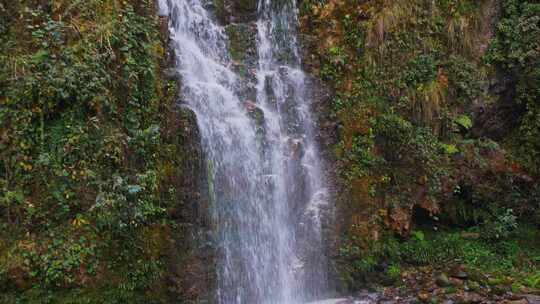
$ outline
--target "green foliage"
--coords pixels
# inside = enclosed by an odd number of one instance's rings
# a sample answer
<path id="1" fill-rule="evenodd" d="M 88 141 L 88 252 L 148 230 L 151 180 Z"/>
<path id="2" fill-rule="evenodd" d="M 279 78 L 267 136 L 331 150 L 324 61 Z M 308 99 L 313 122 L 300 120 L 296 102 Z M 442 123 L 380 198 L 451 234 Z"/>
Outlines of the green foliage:
<path id="1" fill-rule="evenodd" d="M 480 238 L 466 238 L 459 232 L 433 232 L 413 231 L 409 239 L 401 241 L 392 236 L 387 236 L 376 242 L 371 242 L 366 250 L 361 250 L 357 247 L 351 245 L 342 247 L 339 260 L 346 265 L 353 265 L 352 269 L 347 267 L 343 272 L 348 273 L 348 279 L 379 280 L 381 269 L 385 269 L 384 275 L 389 278 L 397 277 L 401 269 L 412 266 L 430 266 L 435 268 L 456 263 L 464 264 L 468 267 L 480 269 L 483 273 L 512 275 L 530 287 L 536 283 L 540 262 L 535 258 L 539 253 L 538 240 L 539 233 L 535 227 L 524 226 L 511 231 L 512 238 L 497 242 L 487 241 Z"/>
<path id="2" fill-rule="evenodd" d="M 426 265 L 447 262 L 453 258 L 460 255 L 460 247 L 458 235 L 449 235 L 444 237 L 444 239 L 430 240 L 423 238 L 422 231 L 416 231 L 412 233 L 411 240 L 402 244 L 401 248 L 400 257 L 403 261 L 416 265 Z M 421 234 L 422 238 L 415 237 L 415 235 Z"/>
<path id="3" fill-rule="evenodd" d="M 162 137 L 165 114 L 171 105 L 172 87 L 162 84 L 160 68 L 164 55 L 154 1 L 105 1 L 97 0 L 79 1 L 65 0 L 48 3 L 24 0 L 0 6 L 0 13 L 9 17 L 0 22 L 0 228 L 8 232 L 6 247 L 0 246 L 0 282 L 12 279 L 14 268 L 31 286 L 9 285 L 9 292 L 15 292 L 17 298 L 33 303 L 35 298 L 51 299 L 50 303 L 58 303 L 63 294 L 96 288 L 118 295 L 118 303 L 124 303 L 143 295 L 161 275 L 163 261 L 149 258 L 147 244 L 141 234 L 147 229 L 170 220 L 166 210 L 175 201 L 169 198 L 175 193 L 160 190 L 171 187 L 163 179 L 163 167 L 180 157 L 175 149 L 161 149 L 171 144 L 170 139 Z M 105 299 L 93 303 L 112 303 Z"/>
<path id="4" fill-rule="evenodd" d="M 540 97 L 540 43 L 538 38 L 540 34 L 540 5 L 535 1 L 527 1 L 505 0 L 502 4 L 502 16 L 497 27 L 497 36 L 492 42 L 486 58 L 487 63 L 496 65 L 500 70 L 505 72 L 511 80 L 510 89 L 514 96 L 512 102 L 518 107 L 525 108 L 519 128 L 519 135 L 513 138 L 518 155 L 531 171 L 538 173 L 540 154 L 537 153 L 540 149 L 540 105 L 538 101 Z"/>
<path id="5" fill-rule="evenodd" d="M 382 149 L 386 166 L 404 168 L 400 171 L 392 170 L 388 170 L 394 180 L 404 184 L 411 179 L 411 176 L 419 178 L 426 175 L 429 186 L 429 190 L 434 194 L 438 192 L 440 188 L 440 179 L 446 174 L 439 141 L 428 129 L 416 127 L 408 121 L 396 115 L 389 114 L 378 117 L 375 127 L 375 136 L 378 147 Z"/>
<path id="6" fill-rule="evenodd" d="M 445 154 L 452 155 L 458 153 L 459 153 L 459 149 L 453 144 L 446 144 L 442 143 L 441 146 Z"/>
<path id="7" fill-rule="evenodd" d="M 472 1 L 468 0 L 465 1 L 461 0 L 437 0 L 438 3 L 443 11 L 453 16 L 465 15 L 474 11 L 478 7 L 476 1 Z"/>
<path id="8" fill-rule="evenodd" d="M 343 24 L 345 28 L 345 35 L 344 39 L 345 41 L 351 49 L 355 50 L 357 55 L 362 55 L 364 50 L 365 42 L 366 44 L 365 37 L 365 29 L 361 25 L 359 26 L 358 22 L 354 19 L 352 15 L 348 14 L 343 17 Z"/>
<path id="9" fill-rule="evenodd" d="M 361 241 L 355 238 L 344 244 L 344 246 L 340 247 L 338 263 L 342 270 L 339 272 L 346 277 L 341 277 L 345 284 L 350 285 L 357 284 L 357 281 L 366 281 L 371 279 L 376 275 L 382 273 L 384 275 L 390 272 L 396 273 L 396 269 L 390 271 L 388 270 L 381 272 L 381 264 L 385 261 L 397 261 L 399 258 L 399 244 L 395 238 L 388 238 L 383 242 L 368 242 L 369 250 L 365 250 L 355 244 Z M 396 263 L 394 266 L 400 265 Z"/>
<path id="10" fill-rule="evenodd" d="M 537 272 L 532 274 L 526 278 L 525 279 L 525 284 L 530 287 L 533 288 L 540 289 L 540 271 Z"/>
<path id="11" fill-rule="evenodd" d="M 460 127 L 466 130 L 469 130 L 472 126 L 472 121 L 469 116 L 465 115 L 461 115 L 456 118 L 455 118 L 454 122 Z"/>
<path id="12" fill-rule="evenodd" d="M 488 239 L 503 239 L 509 237 L 512 231 L 516 229 L 518 225 L 517 222 L 517 217 L 513 213 L 513 209 L 507 209 L 495 215 L 494 218 L 487 222 L 483 228 L 482 237 Z"/>
<path id="13" fill-rule="evenodd" d="M 404 81 L 409 85 L 415 88 L 420 84 L 429 82 L 434 80 L 437 74 L 437 65 L 435 60 L 432 56 L 428 55 L 420 55 L 409 62 L 404 74 Z"/>
<path id="14" fill-rule="evenodd" d="M 391 279 L 395 280 L 399 278 L 401 274 L 401 270 L 400 266 L 396 264 L 393 264 L 389 266 L 386 272 L 386 275 Z"/>
<path id="15" fill-rule="evenodd" d="M 481 67 L 464 58 L 461 56 L 452 55 L 445 64 L 448 71 L 448 79 L 450 87 L 449 88 L 453 96 L 458 102 L 458 104 L 466 105 L 480 96 L 483 84 L 481 74 Z"/>
<path id="16" fill-rule="evenodd" d="M 418 230 L 416 231 L 411 232 L 411 239 L 414 241 L 422 243 L 425 242 L 425 236 L 423 232 Z"/>
<path id="17" fill-rule="evenodd" d="M 339 2 L 303 1 L 301 19 L 306 33 L 330 46 L 326 49 L 316 47 L 310 63 L 335 92 L 332 117 L 338 119 L 339 140 L 335 148 L 340 176 L 344 177 L 345 190 L 339 206 L 351 224 L 344 233 L 344 245 L 340 253 L 340 273 L 347 284 L 379 278 L 381 273 L 390 275 L 390 265 L 439 265 L 457 260 L 468 265 L 494 271 L 512 272 L 513 267 L 527 272 L 538 268 L 531 258 L 538 249 L 527 244 L 517 236 L 524 231 L 517 222 L 540 223 L 540 215 L 537 189 L 539 121 L 538 92 L 538 49 L 538 4 L 534 1 L 504 0 L 500 16 L 495 11 L 498 3 L 467 0 L 438 0 L 433 2 L 425 1 Z M 407 234 L 409 219 L 399 217 L 419 204 L 443 211 L 439 216 L 443 222 L 462 228 L 474 226 L 474 232 L 482 235 L 477 239 L 465 239 L 458 233 L 421 234 L 413 231 L 411 239 L 402 242 L 387 236 L 375 241 L 369 239 L 372 228 L 382 234 L 390 227 L 402 235 Z M 513 130 L 508 138 L 497 137 L 504 134 L 488 134 L 496 139 L 478 138 L 477 125 L 497 126 L 509 117 L 494 115 L 489 111 L 499 96 L 502 108 L 510 108 L 508 115 L 519 116 L 520 130 Z M 498 22 L 496 34 L 484 59 L 484 46 L 494 19 Z M 505 79 L 495 87 L 493 66 L 498 68 L 498 79 Z M 507 150 L 509 141 L 519 153 Z M 476 105 L 485 106 L 488 111 L 480 112 Z M 369 227 L 357 227 L 360 222 Z"/>
<path id="18" fill-rule="evenodd" d="M 21 254 L 24 259 L 26 265 L 34 270 L 29 274 L 33 278 L 37 278 L 45 286 L 51 288 L 63 288 L 73 286 L 76 282 L 76 275 L 95 275 L 97 270 L 96 253 L 96 240 L 88 240 L 83 236 L 70 241 L 63 238 L 61 234 L 59 238 L 53 238 L 50 243 L 42 244 L 46 247 L 41 252 L 27 251 L 23 251 Z M 84 267 L 84 273 L 80 272 Z"/>
<path id="19" fill-rule="evenodd" d="M 328 61 L 323 66 L 321 70 L 321 77 L 326 80 L 338 81 L 343 71 L 348 60 L 348 56 L 343 49 L 337 46 L 332 46 L 327 51 L 327 55 Z"/>
<path id="20" fill-rule="evenodd" d="M 112 22 L 116 24 L 108 38 L 108 45 L 100 44 L 90 39 L 104 39 L 90 34 L 69 47 L 63 47 L 73 33 L 71 28 L 40 10 L 30 11 L 30 15 L 43 21 L 32 26 L 31 40 L 37 50 L 20 56 L 26 74 L 19 75 L 8 85 L 2 109 L 2 124 L 7 128 L 7 145 L 2 146 L 5 168 L 10 168 L 3 176 L 11 175 L 10 183 L 0 182 L 10 192 L 19 193 L 23 191 L 13 187 L 23 187 L 25 196 L 29 196 L 31 188 L 23 185 L 36 185 L 48 189 L 52 196 L 42 198 L 38 208 L 40 216 L 48 218 L 47 213 L 59 221 L 68 219 L 84 208 L 75 194 L 83 184 L 96 185 L 116 171 L 127 179 L 131 173 L 122 168 L 122 163 L 127 160 L 119 143 L 124 143 L 124 149 L 133 150 L 132 162 L 143 160 L 151 167 L 159 145 L 159 128 L 155 125 L 144 125 L 157 119 L 158 109 L 151 106 L 156 100 L 156 75 L 153 67 L 156 60 L 149 37 L 156 34 L 153 22 L 136 14 L 132 6 L 126 5 Z M 75 5 L 72 9 L 81 9 L 90 19 L 99 18 L 84 10 L 92 8 L 91 3 Z M 114 80 L 110 68 L 115 66 L 118 78 Z M 125 128 L 128 134 L 123 134 L 120 128 Z M 111 121 L 103 125 L 104 120 Z"/>

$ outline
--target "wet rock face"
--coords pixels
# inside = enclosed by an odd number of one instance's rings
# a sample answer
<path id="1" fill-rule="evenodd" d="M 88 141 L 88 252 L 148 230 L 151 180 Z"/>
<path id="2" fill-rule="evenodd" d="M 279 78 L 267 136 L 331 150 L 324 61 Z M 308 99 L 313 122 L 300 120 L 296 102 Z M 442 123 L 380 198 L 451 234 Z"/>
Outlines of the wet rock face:
<path id="1" fill-rule="evenodd" d="M 257 33 L 257 27 L 253 24 L 249 24 L 241 23 L 239 24 L 230 24 L 226 26 L 226 30 L 229 41 L 229 52 L 232 59 L 238 62 L 242 62 L 251 66 L 257 65 L 256 39 Z"/>
<path id="2" fill-rule="evenodd" d="M 187 108 L 179 105 L 180 101 L 179 90 L 181 79 L 175 68 L 175 59 L 174 52 L 169 45 L 161 64 L 163 77 L 169 82 L 162 89 L 167 92 L 166 98 L 172 99 L 172 105 L 164 110 L 163 117 L 162 136 L 168 145 L 163 149 L 173 149 L 177 156 L 169 166 L 161 185 L 162 191 L 170 191 L 174 189 L 176 204 L 167 211 L 176 224 L 165 231 L 162 237 L 167 239 L 163 251 L 166 271 L 163 279 L 166 283 L 168 292 L 167 297 L 172 303 L 182 298 L 187 303 L 193 303 L 208 302 L 212 300 L 214 287 L 215 252 L 211 246 L 210 217 L 206 172 L 206 168 L 199 130 L 195 113 Z M 169 44 L 168 18 L 166 12 L 160 12 L 160 34 L 163 45 Z"/>
<path id="3" fill-rule="evenodd" d="M 200 138 L 194 113 L 182 109 L 172 115 L 180 117 L 177 122 L 172 119 L 172 126 L 166 130 L 175 130 L 172 135 L 177 137 L 177 145 L 182 147 L 182 152 L 187 158 L 182 160 L 178 170 L 178 175 L 184 174 L 185 179 L 179 178 L 176 182 L 182 196 L 178 198 L 179 203 L 175 213 L 179 222 L 186 225 L 178 232 L 179 236 L 170 255 L 169 273 L 170 289 L 189 302 L 213 301 L 212 294 L 215 289 L 215 246 L 209 240 L 210 227 L 207 190 L 204 185 L 209 185 L 204 176 L 207 172 L 200 143 Z M 256 128 L 256 134 L 261 143 L 262 150 L 270 150 L 274 142 L 268 140 L 263 107 L 257 102 L 257 71 L 259 67 L 257 18 L 257 0 L 206 0 L 204 6 L 224 27 L 228 49 L 227 68 L 231 69 L 239 78 L 235 85 L 239 101 Z M 292 134 L 286 156 L 288 160 L 288 175 L 296 177 L 301 180 L 307 180 L 308 171 L 299 163 L 306 153 L 306 144 L 301 135 L 297 110 L 288 103 L 278 106 L 276 96 L 271 90 L 272 79 L 268 77 L 266 85 L 270 106 L 274 106 L 283 115 L 288 134 Z M 287 193 L 291 201 L 308 202 L 308 185 L 292 180 L 288 184 L 296 185 Z M 315 92 L 313 107 L 320 107 L 323 100 L 329 96 L 315 79 L 308 79 L 308 92 Z M 330 141 L 332 136 L 322 134 L 319 130 L 314 130 L 317 143 L 323 137 Z M 313 261 L 308 269 L 317 269 L 325 261 Z M 227 188 L 227 181 L 219 181 L 215 180 L 211 184 Z M 298 218 L 302 217 L 300 205 L 291 212 Z M 330 227 L 328 216 L 322 216 L 323 227 Z M 287 87 L 285 95 L 292 96 L 295 92 L 295 88 Z M 279 76 L 286 78 L 287 69 L 282 69 Z M 171 73 L 170 78 L 182 83 L 182 79 L 174 79 L 179 76 Z M 228 193 L 230 189 L 218 189 L 218 192 Z M 319 116 L 319 111 L 314 109 L 314 116 Z M 324 240 L 322 244 L 335 244 Z M 325 239 L 337 237 L 329 237 L 323 232 Z M 315 286 L 316 282 L 307 282 Z M 278 0 L 273 3 L 282 3 Z M 334 252 L 334 249 L 325 251 Z"/>
<path id="4" fill-rule="evenodd" d="M 164 188 L 173 187 L 176 191 L 176 206 L 168 211 L 178 225 L 171 232 L 171 243 L 166 254 L 166 278 L 171 299 L 183 298 L 187 303 L 197 303 L 212 300 L 214 287 L 215 252 L 211 245 L 210 218 L 209 204 L 205 164 L 199 131 L 194 113 L 187 108 L 179 107 L 167 114 L 167 132 L 163 135 L 177 150 L 178 157 L 167 180 L 164 181 Z"/>
<path id="5" fill-rule="evenodd" d="M 213 4 L 215 11 L 218 20 L 224 24 L 235 23 L 245 23 L 255 21 L 257 17 L 257 12 L 258 0 L 214 0 Z"/>
<path id="6" fill-rule="evenodd" d="M 517 92 L 516 85 L 517 81 L 508 77 L 499 76 L 490 80 L 490 84 L 488 90 L 492 96 L 499 96 L 498 102 L 481 101 L 476 104 L 473 110 L 474 124 L 473 123 L 472 134 L 476 137 L 487 137 L 496 140 L 500 140 L 506 137 L 513 130 L 518 126 L 521 118 L 526 111 L 526 105 L 515 103 Z"/>
<path id="7" fill-rule="evenodd" d="M 238 24 L 230 24 L 225 27 L 225 30 L 228 37 L 228 49 L 233 63 L 232 70 L 243 79 L 238 82 L 239 86 L 239 95 L 242 100 L 247 101 L 256 101 L 256 81 L 257 83 L 255 72 L 257 68 L 257 59 L 258 57 L 256 44 L 257 42 L 257 29 L 255 23 L 240 23 Z"/>

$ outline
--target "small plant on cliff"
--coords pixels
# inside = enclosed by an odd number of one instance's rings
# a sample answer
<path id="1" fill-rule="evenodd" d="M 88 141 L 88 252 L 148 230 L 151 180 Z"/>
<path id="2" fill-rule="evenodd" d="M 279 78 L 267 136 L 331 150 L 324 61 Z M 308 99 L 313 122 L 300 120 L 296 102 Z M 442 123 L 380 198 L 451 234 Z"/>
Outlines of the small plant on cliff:
<path id="1" fill-rule="evenodd" d="M 432 56 L 428 55 L 420 55 L 409 62 L 408 67 L 404 74 L 404 79 L 406 83 L 414 88 L 421 84 L 434 80 L 437 75 L 436 64 L 435 60 Z"/>

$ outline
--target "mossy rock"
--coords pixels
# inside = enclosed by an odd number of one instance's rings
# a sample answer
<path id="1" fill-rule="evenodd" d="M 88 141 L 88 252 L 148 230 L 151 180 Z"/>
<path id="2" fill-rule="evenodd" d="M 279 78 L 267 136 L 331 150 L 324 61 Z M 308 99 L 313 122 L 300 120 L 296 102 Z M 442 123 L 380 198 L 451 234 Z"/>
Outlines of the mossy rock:
<path id="1" fill-rule="evenodd" d="M 215 0 L 214 3 L 215 13 L 219 21 L 225 24 L 232 23 L 245 23 L 255 21 L 257 17 L 258 0 Z"/>
<path id="2" fill-rule="evenodd" d="M 226 31 L 229 38 L 229 49 L 231 58 L 236 61 L 254 64 L 257 60 L 256 47 L 257 49 L 256 42 L 257 33 L 255 27 L 245 24 L 231 24 L 226 27 Z"/>

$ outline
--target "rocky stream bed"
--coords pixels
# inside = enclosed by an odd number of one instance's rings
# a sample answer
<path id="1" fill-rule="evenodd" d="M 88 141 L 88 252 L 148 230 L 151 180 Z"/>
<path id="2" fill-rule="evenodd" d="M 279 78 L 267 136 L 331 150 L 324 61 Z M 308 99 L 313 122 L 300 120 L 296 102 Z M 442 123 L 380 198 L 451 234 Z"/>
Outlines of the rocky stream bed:
<path id="1" fill-rule="evenodd" d="M 450 304 L 493 304 L 497 303 L 516 304 L 540 304 L 540 290 L 528 288 L 515 283 L 513 279 L 509 277 L 492 276 L 475 271 L 465 269 L 461 265 L 444 271 L 435 271 L 429 267 L 421 267 L 403 271 L 399 279 L 390 286 L 373 286 L 372 288 L 360 291 L 348 297 L 330 299 L 312 303 L 315 304 L 412 304 L 417 303 Z"/>

